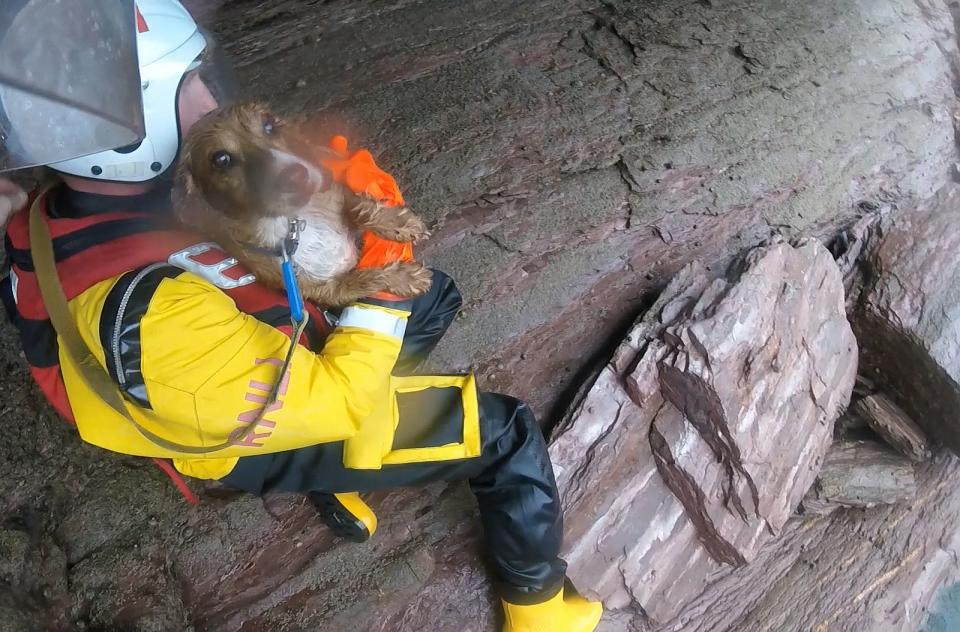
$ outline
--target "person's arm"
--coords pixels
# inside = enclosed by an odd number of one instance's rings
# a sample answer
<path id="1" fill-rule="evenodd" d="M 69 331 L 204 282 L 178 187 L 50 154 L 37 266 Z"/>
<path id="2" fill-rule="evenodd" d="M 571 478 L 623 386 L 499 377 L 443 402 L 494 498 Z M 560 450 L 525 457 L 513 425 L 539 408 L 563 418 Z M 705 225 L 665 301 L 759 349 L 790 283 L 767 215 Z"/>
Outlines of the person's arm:
<path id="1" fill-rule="evenodd" d="M 207 445 L 223 440 L 225 430 L 241 428 L 256 416 L 279 373 L 279 366 L 290 344 L 289 336 L 239 311 L 228 296 L 202 279 L 186 272 L 170 278 L 143 278 L 130 300 L 141 301 L 140 315 L 132 301 L 125 306 L 126 321 L 120 328 L 130 342 L 134 331 L 140 345 L 121 344 L 120 363 L 108 356 L 108 364 L 130 372 L 124 384 L 136 387 L 148 406 L 161 418 L 171 420 L 170 428 L 195 427 Z M 388 397 L 389 377 L 399 352 L 408 312 L 372 304 L 357 304 L 345 309 L 338 325 L 318 355 L 301 346 L 296 351 L 279 403 L 245 443 L 251 454 L 294 448 L 350 438 L 364 419 Z M 197 435 L 170 439 L 195 444 Z"/>

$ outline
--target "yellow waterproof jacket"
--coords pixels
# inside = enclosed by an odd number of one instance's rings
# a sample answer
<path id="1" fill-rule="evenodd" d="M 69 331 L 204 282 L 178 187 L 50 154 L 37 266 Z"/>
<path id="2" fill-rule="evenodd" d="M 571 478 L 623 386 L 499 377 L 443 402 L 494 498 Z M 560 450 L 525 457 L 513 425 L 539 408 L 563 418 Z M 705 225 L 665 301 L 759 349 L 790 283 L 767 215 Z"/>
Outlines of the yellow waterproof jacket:
<path id="1" fill-rule="evenodd" d="M 154 433 L 175 442 L 193 446 L 216 445 L 255 419 L 277 377 L 291 338 L 238 309 L 233 300 L 208 281 L 187 271 L 158 279 L 146 306 L 133 305 L 136 295 L 124 306 L 126 310 L 143 309 L 138 325 L 140 370 L 147 406 L 127 406 L 136 420 Z M 87 388 L 68 359 L 61 357 L 63 379 L 81 437 L 91 444 L 126 454 L 173 458 L 178 471 L 199 478 L 220 478 L 232 469 L 238 457 L 284 450 L 352 438 L 365 421 L 390 435 L 389 401 L 391 386 L 390 372 L 399 353 L 407 312 L 371 304 L 359 304 L 346 309 L 318 355 L 301 346 L 296 350 L 287 382 L 281 389 L 280 399 L 260 426 L 240 442 L 207 458 L 191 458 L 156 447 Z M 100 332 L 105 302 L 121 276 L 94 285 L 69 302 L 82 336 L 97 358 L 106 365 Z M 375 412 L 384 419 L 371 418 Z M 146 287 L 141 279 L 138 289 Z"/>

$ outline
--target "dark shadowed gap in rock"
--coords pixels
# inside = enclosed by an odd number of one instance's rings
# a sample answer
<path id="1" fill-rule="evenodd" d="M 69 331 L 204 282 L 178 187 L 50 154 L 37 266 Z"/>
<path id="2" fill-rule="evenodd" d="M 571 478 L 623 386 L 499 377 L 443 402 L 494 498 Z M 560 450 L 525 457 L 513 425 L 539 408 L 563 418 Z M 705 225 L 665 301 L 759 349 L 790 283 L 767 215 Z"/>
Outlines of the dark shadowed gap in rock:
<path id="1" fill-rule="evenodd" d="M 863 342 L 861 354 L 861 371 L 884 395 L 888 396 L 926 431 L 955 451 L 960 450 L 960 433 L 953 422 L 960 404 L 960 394 L 957 390 L 953 354 L 942 350 L 955 348 L 948 297 L 954 295 L 956 234 L 952 232 L 955 225 L 954 214 L 958 193 L 955 185 L 948 185 L 934 199 L 916 208 L 907 209 L 882 226 L 881 238 L 865 261 L 866 286 L 869 290 L 861 298 L 853 319 L 856 333 Z"/>
<path id="2" fill-rule="evenodd" d="M 614 353 L 639 317 L 653 306 L 663 289 L 660 287 L 643 295 L 641 306 L 631 311 L 615 324 L 606 340 L 587 357 L 569 379 L 569 386 L 561 392 L 541 422 L 544 435 L 548 438 L 570 413 L 574 411 L 595 382 L 598 375 L 610 360 Z"/>

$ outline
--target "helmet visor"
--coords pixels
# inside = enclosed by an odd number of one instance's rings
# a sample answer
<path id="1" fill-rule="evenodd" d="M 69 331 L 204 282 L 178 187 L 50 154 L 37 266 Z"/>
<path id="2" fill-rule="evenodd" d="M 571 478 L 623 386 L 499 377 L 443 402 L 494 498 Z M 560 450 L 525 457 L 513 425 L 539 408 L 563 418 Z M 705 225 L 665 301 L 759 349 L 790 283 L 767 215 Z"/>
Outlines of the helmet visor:
<path id="1" fill-rule="evenodd" d="M 0 172 L 65 160 L 136 143 L 144 138 L 142 95 L 137 56 L 137 16 L 133 0 L 4 0 L 0 5 Z"/>

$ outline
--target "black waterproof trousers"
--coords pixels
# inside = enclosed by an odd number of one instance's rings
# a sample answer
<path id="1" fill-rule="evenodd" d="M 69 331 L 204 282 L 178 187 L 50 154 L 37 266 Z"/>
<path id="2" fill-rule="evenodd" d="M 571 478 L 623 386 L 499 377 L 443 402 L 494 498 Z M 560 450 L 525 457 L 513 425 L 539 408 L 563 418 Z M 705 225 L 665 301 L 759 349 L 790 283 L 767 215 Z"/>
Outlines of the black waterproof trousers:
<path id="1" fill-rule="evenodd" d="M 330 443 L 285 452 L 241 458 L 234 470 L 221 481 L 229 486 L 257 494 L 274 491 L 343 493 L 370 491 L 427 484 L 436 481 L 468 480 L 479 506 L 487 547 L 496 571 L 498 593 L 509 602 L 519 604 L 539 603 L 553 596 L 562 588 L 566 566 L 559 556 L 562 537 L 562 511 L 544 438 L 530 409 L 522 402 L 504 395 L 480 393 L 479 400 L 482 453 L 476 459 L 383 466 L 381 470 L 354 470 L 343 467 L 343 443 Z M 395 373 L 400 375 L 412 372 L 437 344 L 458 311 L 462 299 L 452 279 L 436 270 L 431 291 L 415 300 Z"/>

